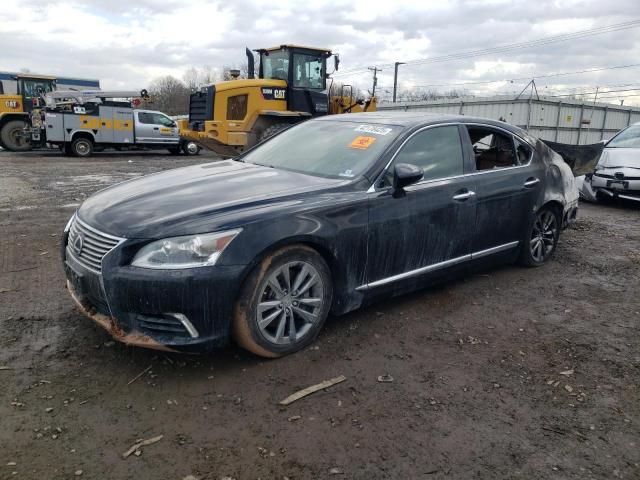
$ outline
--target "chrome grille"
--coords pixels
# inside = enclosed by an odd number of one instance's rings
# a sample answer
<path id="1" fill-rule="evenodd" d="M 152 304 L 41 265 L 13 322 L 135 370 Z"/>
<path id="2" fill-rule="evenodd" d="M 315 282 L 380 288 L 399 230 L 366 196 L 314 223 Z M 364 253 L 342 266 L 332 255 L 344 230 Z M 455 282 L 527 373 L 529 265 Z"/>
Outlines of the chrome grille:
<path id="1" fill-rule="evenodd" d="M 101 262 L 104 256 L 121 242 L 123 239 L 103 233 L 85 224 L 75 217 L 70 226 L 66 252 L 77 261 L 85 267 L 97 273 L 101 273 Z"/>

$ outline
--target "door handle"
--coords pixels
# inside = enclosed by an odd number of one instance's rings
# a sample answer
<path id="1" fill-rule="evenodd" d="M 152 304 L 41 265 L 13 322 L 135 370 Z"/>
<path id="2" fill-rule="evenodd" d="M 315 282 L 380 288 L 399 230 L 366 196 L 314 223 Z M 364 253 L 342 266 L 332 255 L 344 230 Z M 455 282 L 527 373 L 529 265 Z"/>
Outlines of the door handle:
<path id="1" fill-rule="evenodd" d="M 541 181 L 537 178 L 533 177 L 528 179 L 524 182 L 524 187 L 527 188 L 531 188 L 538 184 Z"/>
<path id="2" fill-rule="evenodd" d="M 453 200 L 460 201 L 465 201 L 474 196 L 475 196 L 475 191 L 465 190 L 453 196 Z"/>
<path id="3" fill-rule="evenodd" d="M 154 127 L 153 130 L 159 130 L 159 127 Z"/>

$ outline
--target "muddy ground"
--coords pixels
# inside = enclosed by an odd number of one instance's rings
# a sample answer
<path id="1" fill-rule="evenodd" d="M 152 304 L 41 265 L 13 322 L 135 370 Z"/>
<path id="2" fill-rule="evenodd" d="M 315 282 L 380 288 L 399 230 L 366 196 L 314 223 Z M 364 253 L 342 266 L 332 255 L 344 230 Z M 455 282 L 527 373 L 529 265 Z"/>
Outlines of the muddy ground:
<path id="1" fill-rule="evenodd" d="M 106 185 L 149 172 L 210 160 L 212 156 L 176 157 L 162 154 L 100 155 L 88 161 L 61 157 L 56 153 L 0 154 L 0 479 L 182 479 L 192 474 L 197 479 L 353 479 L 640 478 L 640 337 L 640 210 L 627 205 L 582 205 L 578 223 L 562 235 L 554 260 L 539 270 L 508 266 L 392 300 L 329 321 L 314 347 L 287 358 L 266 362 L 233 346 L 209 356 L 166 355 L 116 344 L 102 330 L 77 313 L 64 287 L 58 245 L 62 228 L 83 198 Z M 283 408 L 277 403 L 296 390 L 339 375 L 346 375 L 347 381 Z M 125 460 L 121 456 L 135 441 L 160 435 L 164 438 Z M 378 383 L 379 375 L 391 375 L 393 382 Z"/>

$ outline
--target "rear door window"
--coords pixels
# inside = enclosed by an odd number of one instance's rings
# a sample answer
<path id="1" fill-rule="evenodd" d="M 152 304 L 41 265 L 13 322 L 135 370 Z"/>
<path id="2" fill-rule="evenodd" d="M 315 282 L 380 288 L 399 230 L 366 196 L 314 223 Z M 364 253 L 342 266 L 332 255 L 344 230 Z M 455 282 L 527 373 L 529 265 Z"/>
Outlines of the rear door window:
<path id="1" fill-rule="evenodd" d="M 530 155 L 530 150 L 526 151 L 526 145 L 523 145 L 522 152 L 517 156 L 514 141 L 512 136 L 499 130 L 481 126 L 468 126 L 467 128 L 472 145 L 475 159 L 476 170 L 481 171 L 491 170 L 516 166 L 528 162 L 528 160 L 520 164 L 520 157 L 525 158 Z"/>

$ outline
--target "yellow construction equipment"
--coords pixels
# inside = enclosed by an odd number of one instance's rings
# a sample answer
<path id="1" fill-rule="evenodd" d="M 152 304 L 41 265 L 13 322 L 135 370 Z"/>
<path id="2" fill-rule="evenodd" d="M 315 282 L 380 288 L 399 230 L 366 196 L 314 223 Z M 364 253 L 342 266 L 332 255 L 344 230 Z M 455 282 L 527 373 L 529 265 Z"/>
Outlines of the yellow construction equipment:
<path id="1" fill-rule="evenodd" d="M 42 95 L 60 88 L 74 90 L 83 90 L 88 88 L 99 89 L 99 81 L 90 79 L 64 78 L 26 73 L 0 72 L 0 147 L 13 151 L 25 151 L 31 149 L 30 136 L 26 127 L 35 127 L 34 120 L 39 121 Z"/>
<path id="2" fill-rule="evenodd" d="M 191 95 L 188 128 L 180 132 L 203 146 L 225 157 L 235 156 L 281 130 L 294 124 L 316 116 L 352 112 L 376 111 L 376 98 L 372 97 L 367 101 L 355 99 L 350 86 L 342 86 L 340 94 L 330 98 L 327 87 L 327 58 L 334 57 L 334 72 L 339 66 L 339 57 L 328 49 L 293 45 L 282 45 L 277 47 L 255 50 L 260 56 L 258 74 L 256 79 L 253 53 L 247 48 L 248 70 L 248 79 L 239 79 L 239 71 L 231 70 L 232 80 L 209 85 Z"/>

